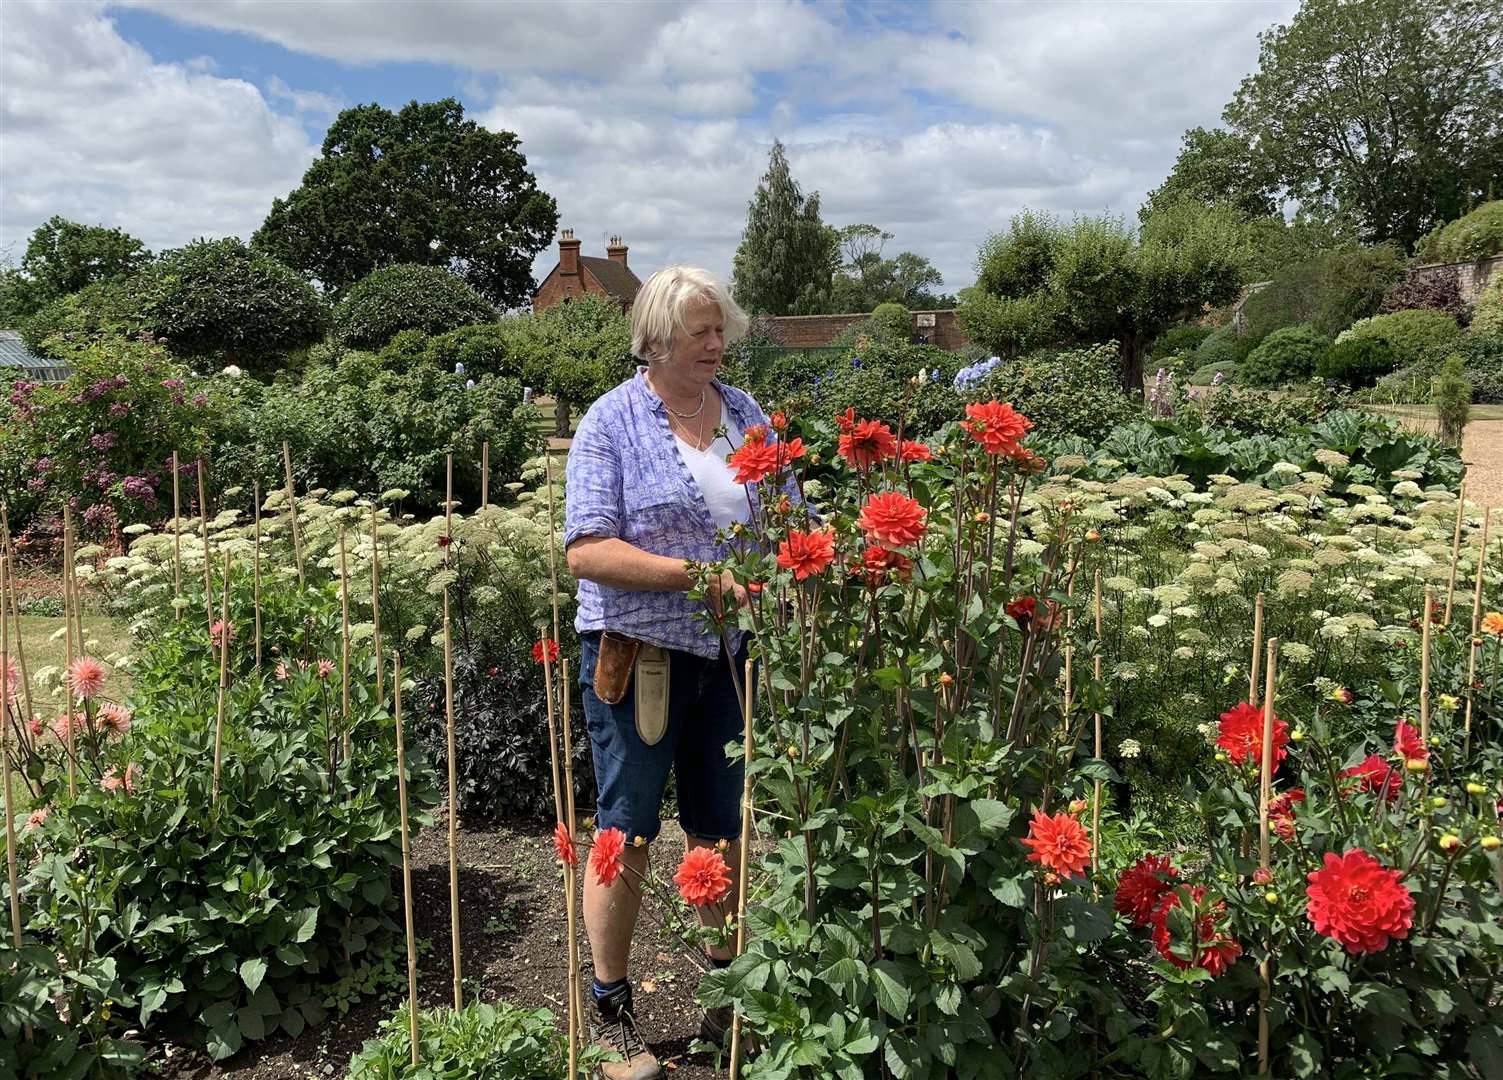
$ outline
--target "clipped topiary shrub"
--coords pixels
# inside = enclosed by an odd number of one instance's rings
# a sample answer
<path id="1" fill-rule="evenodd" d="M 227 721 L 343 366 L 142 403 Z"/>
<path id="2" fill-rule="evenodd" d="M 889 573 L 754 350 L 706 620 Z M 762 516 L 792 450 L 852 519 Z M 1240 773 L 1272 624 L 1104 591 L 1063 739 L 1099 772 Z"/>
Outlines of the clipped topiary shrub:
<path id="1" fill-rule="evenodd" d="M 1385 341 L 1378 339 L 1350 339 L 1333 344 L 1319 359 L 1316 366 L 1316 373 L 1320 378 L 1332 380 L 1354 389 L 1370 386 L 1383 376 L 1393 371 L 1398 364 L 1394 351 Z"/>
<path id="2" fill-rule="evenodd" d="M 426 339 L 422 357 L 443 370 L 456 371 L 477 379 L 486 374 L 498 375 L 524 382 L 529 373 L 523 370 L 524 351 L 517 348 L 515 330 L 505 322 L 494 324 L 480 324 L 463 327 Z"/>
<path id="3" fill-rule="evenodd" d="M 884 336 L 893 341 L 901 343 L 909 341 L 912 335 L 912 316 L 908 309 L 898 302 L 887 302 L 878 305 L 871 313 L 871 320 L 877 324 Z"/>
<path id="4" fill-rule="evenodd" d="M 431 335 L 444 333 L 466 325 L 495 322 L 498 313 L 476 289 L 441 267 L 399 264 L 377 270 L 353 286 L 334 311 L 331 337 L 340 344 L 369 349 L 381 349 L 400 331 L 415 329 Z"/>
<path id="5" fill-rule="evenodd" d="M 1243 309 L 1249 336 L 1258 341 L 1277 329 L 1306 324 L 1329 338 L 1355 321 L 1377 312 L 1388 289 L 1404 277 L 1404 261 L 1390 245 L 1369 248 L 1349 248 L 1325 252 L 1280 271 L 1269 284 L 1249 297 Z"/>
<path id="6" fill-rule="evenodd" d="M 1170 328 L 1160 334 L 1151 347 L 1150 354 L 1156 362 L 1162 363 L 1162 358 L 1181 352 L 1196 350 L 1199 346 L 1216 332 L 1219 328 L 1193 323 L 1185 323 Z"/>
<path id="7" fill-rule="evenodd" d="M 1074 434 L 1089 437 L 1140 415 L 1140 405 L 1121 390 L 1119 352 L 1114 342 L 1079 349 L 1039 352 L 996 366 L 967 396 L 968 400 L 985 401 L 992 398 L 1007 402 L 1032 419 L 1040 435 Z"/>
<path id="8" fill-rule="evenodd" d="M 1257 343 L 1253 338 L 1239 335 L 1235 327 L 1227 325 L 1217 329 L 1207 336 L 1196 349 L 1195 358 L 1199 367 L 1229 363 L 1240 364 L 1248 355 Z"/>
<path id="9" fill-rule="evenodd" d="M 1475 334 L 1489 334 L 1503 336 L 1503 272 L 1494 272 L 1479 295 L 1475 298 L 1471 319 L 1470 331 Z"/>
<path id="10" fill-rule="evenodd" d="M 1503 251 L 1503 200 L 1495 200 L 1483 204 L 1464 216 L 1443 226 L 1425 239 L 1417 256 L 1424 261 L 1440 263 L 1474 261 L 1490 257 Z"/>
<path id="11" fill-rule="evenodd" d="M 1235 361 L 1228 360 L 1204 365 L 1196 369 L 1189 377 L 1187 381 L 1190 386 L 1208 386 L 1217 384 L 1217 376 L 1220 375 L 1222 384 L 1235 380 L 1240 365 Z"/>
<path id="12" fill-rule="evenodd" d="M 1311 326 L 1293 326 L 1275 331 L 1248 355 L 1240 369 L 1239 381 L 1250 386 L 1270 387 L 1309 378 L 1314 372 L 1316 362 L 1329 345 L 1329 340 Z"/>
<path id="13" fill-rule="evenodd" d="M 1397 364 L 1403 366 L 1417 362 L 1426 349 L 1437 344 L 1447 342 L 1461 335 L 1461 330 L 1455 318 L 1443 312 L 1423 309 L 1402 311 L 1372 317 L 1355 323 L 1338 337 L 1339 342 L 1362 339 L 1384 341 L 1393 349 Z"/>

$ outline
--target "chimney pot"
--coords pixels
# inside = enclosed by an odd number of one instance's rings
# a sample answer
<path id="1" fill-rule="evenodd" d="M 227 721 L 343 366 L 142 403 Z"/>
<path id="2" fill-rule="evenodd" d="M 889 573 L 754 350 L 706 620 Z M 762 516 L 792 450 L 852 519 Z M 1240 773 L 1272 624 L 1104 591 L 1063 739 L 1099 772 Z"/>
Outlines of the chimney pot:
<path id="1" fill-rule="evenodd" d="M 573 229 L 563 229 L 559 244 L 559 271 L 561 275 L 578 277 L 579 272 L 578 258 L 581 242 L 574 238 Z"/>
<path id="2" fill-rule="evenodd" d="M 606 250 L 607 257 L 612 261 L 618 263 L 624 267 L 628 267 L 628 249 L 619 235 L 613 235 L 610 239 L 610 244 Z"/>

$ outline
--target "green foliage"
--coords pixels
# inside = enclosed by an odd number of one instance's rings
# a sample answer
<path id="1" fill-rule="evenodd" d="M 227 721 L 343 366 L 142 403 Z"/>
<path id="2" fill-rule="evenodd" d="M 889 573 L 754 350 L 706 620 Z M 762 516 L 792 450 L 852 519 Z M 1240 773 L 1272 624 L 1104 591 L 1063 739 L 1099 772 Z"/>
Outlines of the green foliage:
<path id="1" fill-rule="evenodd" d="M 1357 338 L 1336 342 L 1317 360 L 1316 375 L 1323 379 L 1333 380 L 1347 387 L 1355 389 L 1373 385 L 1379 378 L 1392 372 L 1398 364 L 1398 358 L 1388 342 L 1380 338 Z"/>
<path id="2" fill-rule="evenodd" d="M 510 379 L 483 375 L 467 390 L 465 377 L 424 362 L 395 370 L 370 353 L 347 350 L 330 363 L 311 365 L 300 383 L 277 383 L 258 395 L 225 402 L 217 434 L 216 475 L 221 482 L 249 488 L 258 479 L 264 492 L 282 487 L 281 441 L 288 441 L 298 479 L 309 486 L 377 493 L 394 488 L 408 489 L 418 507 L 438 507 L 442 498 L 446 454 L 455 459 L 455 496 L 472 505 L 478 502 L 481 447 L 489 440 L 492 490 L 518 477 L 523 462 L 537 449 L 537 411 L 521 402 L 521 385 Z"/>
<path id="3" fill-rule="evenodd" d="M 806 197 L 792 176 L 783 143 L 775 141 L 770 152 L 768 166 L 749 204 L 746 228 L 734 257 L 733 290 L 736 301 L 750 314 L 790 315 L 819 313 L 828 309 L 833 275 L 840 258 L 838 234 L 822 223 L 818 191 Z"/>
<path id="4" fill-rule="evenodd" d="M 1394 248 L 1383 245 L 1371 248 L 1349 247 L 1321 253 L 1305 261 L 1284 268 L 1264 287 L 1248 297 L 1243 309 L 1250 337 L 1256 342 L 1281 327 L 1307 324 L 1326 336 L 1336 335 L 1357 320 L 1375 314 L 1389 288 L 1403 277 L 1403 262 Z"/>
<path id="5" fill-rule="evenodd" d="M 143 320 L 155 335 L 167 338 L 174 353 L 237 365 L 267 377 L 279 367 L 284 353 L 319 340 L 328 328 L 328 310 L 309 284 L 287 266 L 265 254 L 248 248 L 236 237 L 214 241 L 199 241 L 163 254 L 132 286 Z"/>
<path id="6" fill-rule="evenodd" d="M 85 226 L 55 215 L 31 233 L 19 270 L 29 280 L 31 300 L 37 304 L 45 303 L 78 291 L 94 283 L 127 277 L 145 268 L 152 257 L 141 241 L 119 229 L 100 226 Z"/>
<path id="7" fill-rule="evenodd" d="M 1446 360 L 1454 354 L 1462 357 L 1466 378 L 1473 383 L 1472 402 L 1478 404 L 1503 404 L 1503 336 L 1470 332 L 1455 338 L 1436 343 L 1423 350 L 1418 361 L 1381 379 L 1369 394 L 1373 400 L 1387 403 L 1428 402 L 1431 381 L 1439 374 Z"/>
<path id="8" fill-rule="evenodd" d="M 1495 271 L 1474 301 L 1470 329 L 1472 333 L 1503 337 L 1503 273 Z"/>
<path id="9" fill-rule="evenodd" d="M 1182 414 L 1187 424 L 1197 420 L 1207 427 L 1248 436 L 1284 437 L 1309 428 L 1339 404 L 1337 396 L 1314 385 L 1308 384 L 1274 396 L 1260 391 L 1247 391 L 1236 386 L 1224 384 L 1214 391 L 1196 399 L 1194 411 Z M 1238 462 L 1239 469 L 1246 463 Z"/>
<path id="10" fill-rule="evenodd" d="M 1497 65 L 1503 33 L 1503 14 L 1492 0 L 1305 0 L 1290 22 L 1261 34 L 1259 70 L 1245 79 L 1223 116 L 1237 136 L 1257 150 L 1274 185 L 1281 188 L 1308 213 L 1353 221 L 1367 242 L 1389 241 L 1408 252 L 1433 227 L 1457 216 L 1496 183 L 1503 93 Z"/>
<path id="11" fill-rule="evenodd" d="M 912 335 L 912 317 L 908 309 L 900 303 L 888 302 L 878 305 L 872 312 L 872 321 L 878 325 L 889 339 L 898 342 L 906 342 Z"/>
<path id="12" fill-rule="evenodd" d="M 1439 432 L 1442 440 L 1460 447 L 1464 428 L 1468 421 L 1472 388 L 1464 373 L 1462 356 L 1453 354 L 1445 362 L 1432 387 L 1431 402 L 1437 413 Z"/>
<path id="13" fill-rule="evenodd" d="M 499 1080 L 565 1080 L 569 1064 L 568 1041 L 548 1010 L 528 1010 L 501 1000 L 493 1004 L 473 1001 L 458 1012 L 445 1008 L 419 1014 L 419 1066 L 411 1065 L 410 1018 L 406 1004 L 383 1023 L 376 1037 L 366 1042 L 350 1063 L 347 1080 Z M 599 1049 L 586 1049 L 580 1064 L 587 1072 L 600 1056 Z"/>
<path id="14" fill-rule="evenodd" d="M 1309 325 L 1282 328 L 1272 333 L 1248 355 L 1239 372 L 1239 381 L 1250 386 L 1270 387 L 1308 378 L 1314 373 L 1316 362 L 1329 346 L 1330 341 Z"/>
<path id="15" fill-rule="evenodd" d="M 1459 323 L 1464 324 L 1470 315 L 1468 306 L 1461 296 L 1458 279 L 1453 273 L 1411 273 L 1388 291 L 1379 310 L 1384 314 L 1416 309 L 1428 309 L 1446 313 Z"/>
<path id="16" fill-rule="evenodd" d="M 1257 344 L 1256 340 L 1249 336 L 1239 334 L 1235 326 L 1228 324 L 1214 330 L 1196 349 L 1195 358 L 1202 367 L 1216 365 L 1239 365 L 1248 355 Z"/>
<path id="17" fill-rule="evenodd" d="M 1197 387 L 1216 385 L 1217 376 L 1220 374 L 1222 383 L 1234 381 L 1241 363 L 1235 360 L 1225 360 L 1205 364 L 1194 369 L 1187 380 L 1188 385 Z"/>
<path id="18" fill-rule="evenodd" d="M 1196 127 L 1184 132 L 1179 152 L 1171 172 L 1162 185 L 1150 192 L 1138 216 L 1144 223 L 1156 212 L 1186 198 L 1205 205 L 1226 204 L 1247 219 L 1272 217 L 1278 211 L 1273 194 L 1276 185 L 1268 174 L 1266 164 L 1256 155 L 1243 137 L 1225 130 Z"/>
<path id="19" fill-rule="evenodd" d="M 515 348 L 516 330 L 509 319 L 506 323 L 486 323 L 461 327 L 432 337 L 422 337 L 412 342 L 424 361 L 444 371 L 458 372 L 462 366 L 463 375 L 478 379 L 487 374 L 508 378 L 524 384 L 532 373 L 523 369 L 524 354 Z M 417 332 L 409 331 L 395 339 L 382 354 L 390 353 L 400 340 Z"/>
<path id="20" fill-rule="evenodd" d="M 109 280 L 88 285 L 80 290 L 49 302 L 20 323 L 22 337 L 30 351 L 36 355 L 57 359 L 64 357 L 71 350 L 73 342 L 99 336 L 132 336 L 146 329 L 146 321 L 138 306 L 133 281 Z"/>
<path id="21" fill-rule="evenodd" d="M 335 297 L 382 266 L 420 264 L 451 269 L 499 309 L 523 307 L 531 299 L 533 258 L 550 243 L 558 218 L 554 199 L 539 189 L 513 132 L 490 130 L 464 117 L 463 105 L 450 98 L 430 103 L 411 102 L 395 113 L 374 103 L 341 111 L 325 135 L 320 157 L 307 169 L 300 186 L 283 199 L 276 199 L 267 218 L 252 243 L 322 283 Z"/>
<path id="22" fill-rule="evenodd" d="M 882 303 L 898 303 L 911 310 L 954 307 L 954 298 L 936 293 L 944 281 L 926 257 L 905 251 L 890 259 L 882 258 L 882 248 L 893 235 L 871 224 L 854 224 L 838 229 L 841 264 L 833 279 L 828 309 L 834 313 L 870 312 Z"/>
<path id="23" fill-rule="evenodd" d="M 34 521 L 54 533 L 59 526 L 50 520 L 71 499 L 78 528 L 91 537 L 105 539 L 118 527 L 160 517 L 171 490 L 170 456 L 175 450 L 190 469 L 196 454 L 209 450 L 217 412 L 200 392 L 205 383 L 191 378 L 159 345 L 139 340 L 105 337 L 74 342 L 52 339 L 58 354 L 76 369 L 64 384 L 50 385 L 18 381 L 13 388 L 21 403 L 0 428 L 0 476 L 4 479 L 12 529 L 18 532 Z"/>
<path id="24" fill-rule="evenodd" d="M 1230 301 L 1240 284 L 1245 248 L 1240 222 L 1232 210 L 1181 201 L 1154 214 L 1139 231 L 1130 230 L 1120 218 L 1081 218 L 1066 226 L 1049 217 L 1026 214 L 1014 219 L 1010 233 L 989 238 L 978 255 L 979 278 L 962 302 L 960 319 L 972 338 L 1006 357 L 1041 344 L 1115 340 L 1121 344 L 1121 384 L 1135 394 L 1141 385 L 1144 354 L 1155 337 L 1203 306 Z"/>
<path id="25" fill-rule="evenodd" d="M 1416 309 L 1375 316 L 1357 322 L 1339 336 L 1338 341 L 1359 340 L 1377 340 L 1386 342 L 1393 350 L 1398 365 L 1407 365 L 1418 361 L 1426 350 L 1459 337 L 1462 332 L 1455 319 L 1444 312 L 1425 309 Z"/>
<path id="26" fill-rule="evenodd" d="M 1152 355 L 1156 358 L 1186 351 L 1194 351 L 1218 329 L 1196 322 L 1189 322 L 1169 327 L 1156 338 L 1152 347 Z"/>
<path id="27" fill-rule="evenodd" d="M 970 400 L 996 400 L 1008 402 L 1032 420 L 1039 435 L 1077 434 L 1088 437 L 1138 415 L 1139 406 L 1122 391 L 1118 380 L 1119 360 L 1116 345 L 1106 344 L 1081 349 L 1039 352 L 995 367 L 978 388 L 967 395 Z"/>
<path id="28" fill-rule="evenodd" d="M 786 351 L 762 366 L 742 384 L 769 412 L 780 407 L 791 414 L 809 412 L 827 416 L 853 406 L 861 416 L 882 420 L 896 429 L 900 423 L 907 438 L 917 438 L 930 433 L 959 412 L 963 401 L 952 385 L 961 361 L 955 354 L 933 346 L 889 342 L 877 338 L 844 353 Z M 917 386 L 914 380 L 921 368 L 927 375 Z"/>
<path id="29" fill-rule="evenodd" d="M 0 941 L 0 1075 L 19 1080 L 129 1080 L 141 1074 L 146 1052 L 138 1041 L 119 1037 L 118 1024 L 112 1022 L 115 1010 L 133 1005 L 114 958 L 76 947 L 60 953 L 26 936 L 17 950 L 8 931 Z"/>
<path id="30" fill-rule="evenodd" d="M 1424 261 L 1441 263 L 1479 261 L 1503 252 L 1503 199 L 1484 203 L 1465 215 L 1436 229 L 1416 252 L 1416 257 Z"/>
<path id="31" fill-rule="evenodd" d="M 460 278 L 440 267 L 401 263 L 376 270 L 352 286 L 334 310 L 331 336 L 335 342 L 356 348 L 379 349 L 404 330 L 418 330 L 427 334 L 440 334 L 465 325 L 494 322 L 497 313 L 484 296 Z"/>

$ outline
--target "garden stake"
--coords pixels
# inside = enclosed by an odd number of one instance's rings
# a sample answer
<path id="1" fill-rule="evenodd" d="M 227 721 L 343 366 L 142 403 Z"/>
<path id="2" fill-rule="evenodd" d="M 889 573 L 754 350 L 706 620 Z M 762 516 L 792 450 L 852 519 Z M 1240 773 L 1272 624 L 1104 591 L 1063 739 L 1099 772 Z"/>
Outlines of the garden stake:
<path id="1" fill-rule="evenodd" d="M 566 863 L 564 869 L 566 892 L 566 917 L 568 921 L 567 941 L 569 964 L 567 987 L 571 1013 L 569 1078 L 577 1076 L 577 1052 L 583 1041 L 583 1005 L 579 976 L 580 957 L 577 931 L 575 867 Z M 564 803 L 571 834 L 576 819 L 573 787 L 572 748 L 570 728 L 569 666 L 567 656 L 560 661 L 559 678 L 560 716 L 564 742 Z"/>
<path id="2" fill-rule="evenodd" d="M 448 839 L 454 1008 L 457 1012 L 462 1008 L 461 955 L 457 850 L 457 821 L 458 815 L 457 794 L 456 747 L 453 689 L 452 635 L 449 598 L 449 586 L 445 584 L 443 594 L 443 647 L 448 793 L 449 804 Z M 452 458 L 450 458 L 450 494 L 452 494 Z M 446 502 L 446 519 L 448 515 L 449 498 Z M 448 548 L 445 548 L 445 560 L 448 560 Z"/>
<path id="3" fill-rule="evenodd" d="M 286 490 L 288 502 L 288 516 L 300 592 L 305 588 L 304 563 L 298 527 L 296 500 L 294 488 L 292 467 L 288 442 L 283 440 L 282 445 Z"/>
<path id="4" fill-rule="evenodd" d="M 13 947 L 18 951 L 22 948 L 22 927 L 19 900 L 13 797 L 10 764 L 10 709 L 15 689 L 10 680 L 9 623 L 4 615 L 7 603 L 8 559 L 0 554 L 0 678 L 3 682 L 3 691 L 0 695 L 0 786 L 3 790 L 7 874 Z M 29 1042 L 33 1036 L 29 1023 L 23 1032 Z"/>
<path id="5" fill-rule="evenodd" d="M 551 468 L 551 457 L 545 450 L 544 459 L 549 512 L 550 548 L 549 552 L 552 595 L 552 611 L 553 641 L 558 642 L 560 631 L 560 621 L 558 597 L 557 558 L 557 543 L 554 500 L 554 491 Z"/>
<path id="6" fill-rule="evenodd" d="M 1464 758 L 1469 756 L 1472 719 L 1475 695 L 1476 666 L 1479 649 L 1479 639 L 1481 612 L 1481 599 L 1490 516 L 1490 508 L 1484 508 L 1482 529 L 1474 584 L 1473 601 L 1467 682 L 1467 698 L 1464 722 Z M 1503 873 L 1503 858 L 1499 858 L 1498 865 Z"/>
<path id="7" fill-rule="evenodd" d="M 380 577 L 378 526 L 376 505 L 373 500 L 371 505 L 372 573 L 372 599 L 373 643 L 375 655 L 376 695 L 376 703 L 378 710 L 384 702 L 384 688 L 379 599 Z"/>
<path id="8" fill-rule="evenodd" d="M 753 790 L 752 755 L 753 751 L 753 735 L 752 714 L 753 710 L 752 661 L 748 659 L 745 665 L 745 678 L 743 682 L 743 725 L 744 729 L 743 766 L 744 770 L 742 815 L 737 890 L 736 941 L 735 955 L 739 958 L 744 953 L 746 944 L 745 929 L 748 890 L 749 856 L 752 838 Z M 740 1072 L 740 1054 L 742 1011 L 738 1008 L 733 1011 L 731 1034 L 730 1061 L 730 1080 L 738 1080 Z"/>
<path id="9" fill-rule="evenodd" d="M 178 451 L 173 451 L 171 461 L 173 480 L 173 510 L 174 550 L 173 555 L 175 614 L 176 619 L 180 621 L 182 612 L 180 601 L 181 597 L 181 529 L 180 506 L 180 473 Z"/>
<path id="10" fill-rule="evenodd" d="M 212 800 L 217 805 L 220 784 L 222 755 L 222 740 L 228 684 L 228 656 L 230 635 L 229 612 L 229 589 L 231 553 L 226 551 L 224 557 L 224 569 L 220 645 L 220 671 L 216 713 L 212 794 Z"/>
<path id="11" fill-rule="evenodd" d="M 63 617 L 65 634 L 67 671 L 71 674 L 74 658 L 71 607 L 73 599 L 71 588 L 72 542 L 71 508 L 66 501 L 64 507 Z M 70 799 L 77 796 L 76 769 L 76 743 L 74 729 L 74 703 L 71 681 L 64 677 L 66 745 L 68 764 L 68 779 Z"/>
<path id="12" fill-rule="evenodd" d="M 1096 639 L 1095 655 L 1093 659 L 1093 678 L 1099 684 L 1102 674 L 1102 663 L 1100 653 L 1102 641 L 1102 611 L 1101 572 L 1099 568 L 1094 572 L 1093 610 Z M 1096 779 L 1093 783 L 1091 844 L 1093 880 L 1099 872 L 1099 847 L 1100 815 L 1102 791 L 1102 780 Z M 1098 711 L 1093 713 L 1094 730 L 1094 756 L 1100 760 L 1103 755 L 1103 733 L 1102 714 Z"/>
<path id="13" fill-rule="evenodd" d="M 258 479 L 253 482 L 254 514 L 253 585 L 254 637 L 254 652 L 255 668 L 259 672 L 262 660 L 262 620 L 260 594 L 261 590 L 261 499 Z"/>
<path id="14" fill-rule="evenodd" d="M 1425 586 L 1421 634 L 1422 641 L 1421 650 L 1420 727 L 1422 740 L 1428 746 L 1430 725 L 1429 708 L 1431 633 L 1431 622 L 1435 601 L 1435 586 Z"/>
<path id="15" fill-rule="evenodd" d="M 1249 683 L 1249 704 L 1258 705 L 1258 691 L 1259 665 L 1261 656 L 1265 601 L 1265 595 L 1260 591 L 1256 596 L 1255 605 L 1253 639 Z"/>
<path id="16" fill-rule="evenodd" d="M 341 525 L 339 542 L 340 564 L 340 593 L 342 614 L 341 633 L 341 721 L 343 729 L 342 752 L 344 761 L 348 763 L 351 758 L 350 681 L 350 637 L 348 591 L 347 541 L 345 529 Z"/>
<path id="17" fill-rule="evenodd" d="M 208 506 L 206 498 L 205 478 L 203 456 L 197 458 L 198 507 L 201 524 L 201 537 L 203 548 L 203 555 L 206 620 L 209 625 L 213 624 L 212 609 L 212 589 L 210 573 L 210 553 L 208 523 Z"/>
<path id="18" fill-rule="evenodd" d="M 7 559 L 8 573 L 11 582 L 10 595 L 11 610 L 14 616 L 16 654 L 19 678 L 24 697 L 25 717 L 29 720 L 34 714 L 30 683 L 25 656 L 24 639 L 21 631 L 18 589 L 14 582 L 15 567 L 19 564 L 14 554 L 8 523 L 8 516 L 5 504 L 0 502 L 0 551 Z M 4 617 L 4 604 L 0 601 L 0 617 Z"/>
<path id="19" fill-rule="evenodd" d="M 1464 478 L 1459 486 L 1451 558 L 1451 563 L 1443 621 L 1448 627 L 1450 622 L 1457 578 L 1457 571 L 1465 507 L 1466 482 Z"/>
<path id="20" fill-rule="evenodd" d="M 409 1000 L 409 1035 L 411 1047 L 411 1063 L 414 1068 L 419 1064 L 418 1003 L 417 994 L 417 962 L 416 958 L 406 775 L 401 706 L 401 662 L 399 653 L 394 653 L 393 662 L 394 690 L 394 716 L 398 775 L 400 824 Z"/>
<path id="21" fill-rule="evenodd" d="M 566 816 L 566 805 L 563 792 L 558 753 L 558 717 L 555 711 L 554 686 L 552 664 L 547 646 L 547 625 L 540 623 L 537 627 L 545 679 L 545 702 L 550 746 L 550 770 L 557 823 L 565 826 L 572 841 L 575 824 L 572 815 Z M 568 1036 L 572 1063 L 582 1015 L 575 994 L 577 974 L 576 958 L 572 945 L 569 952 L 571 969 L 566 981 L 566 992 L 568 996 Z M 571 939 L 574 932 L 573 907 L 573 882 L 572 867 L 564 862 L 564 880 L 565 896 Z"/>
<path id="22" fill-rule="evenodd" d="M 1260 773 L 1260 868 L 1271 871 L 1269 815 L 1274 754 L 1273 742 L 1277 652 L 1279 639 L 1275 637 L 1267 641 L 1267 670 L 1264 697 Z M 1259 964 L 1258 1053 L 1258 1075 L 1267 1075 L 1269 1068 L 1269 1028 L 1268 1011 L 1271 992 L 1271 972 L 1269 959 L 1265 957 Z"/>
<path id="23" fill-rule="evenodd" d="M 490 444 L 488 440 L 483 442 L 482 451 L 481 478 L 481 511 L 487 509 L 489 502 L 489 478 L 490 474 L 489 463 L 489 454 Z"/>

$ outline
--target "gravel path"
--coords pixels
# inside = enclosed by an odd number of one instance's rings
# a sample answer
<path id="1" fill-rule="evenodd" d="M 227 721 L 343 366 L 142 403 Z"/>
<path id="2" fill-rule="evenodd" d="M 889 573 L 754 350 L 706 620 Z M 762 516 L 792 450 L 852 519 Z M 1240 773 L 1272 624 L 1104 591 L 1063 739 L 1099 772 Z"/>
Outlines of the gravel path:
<path id="1" fill-rule="evenodd" d="M 1482 416 L 1471 421 L 1464 430 L 1462 457 L 1467 466 L 1466 480 L 1468 501 L 1488 507 L 1503 506 L 1503 418 L 1497 417 L 1497 407 L 1474 406 L 1474 414 L 1482 412 Z M 1399 416 L 1407 427 L 1433 433 L 1436 427 L 1433 410 L 1422 406 L 1377 408 L 1373 410 Z"/>

